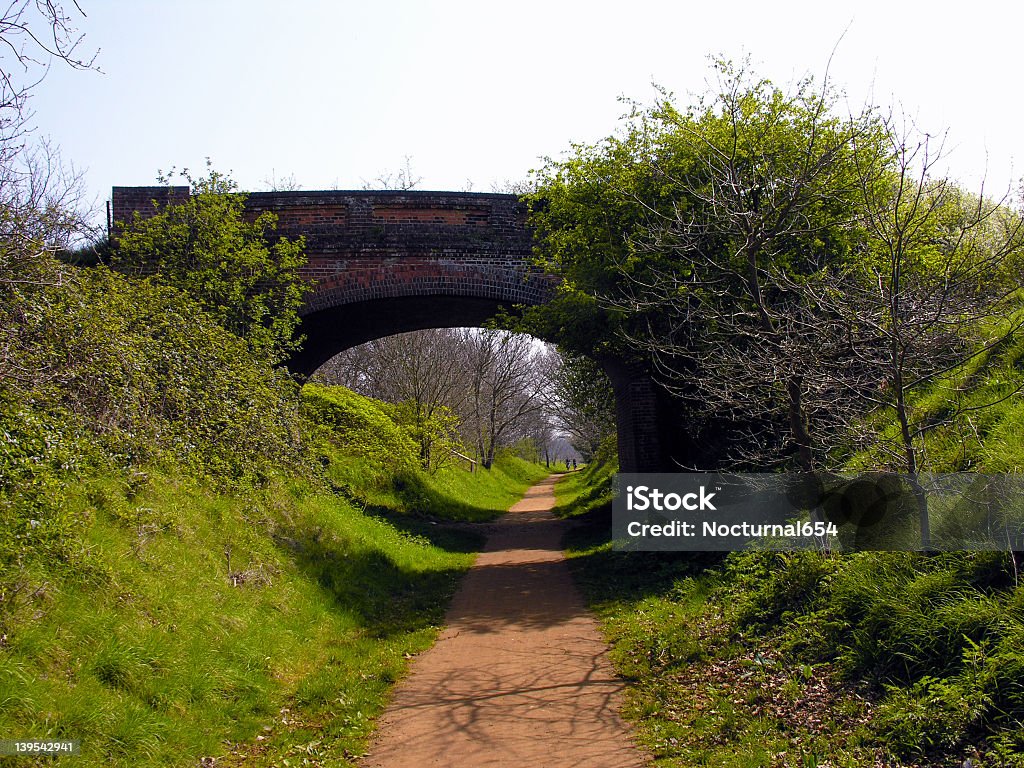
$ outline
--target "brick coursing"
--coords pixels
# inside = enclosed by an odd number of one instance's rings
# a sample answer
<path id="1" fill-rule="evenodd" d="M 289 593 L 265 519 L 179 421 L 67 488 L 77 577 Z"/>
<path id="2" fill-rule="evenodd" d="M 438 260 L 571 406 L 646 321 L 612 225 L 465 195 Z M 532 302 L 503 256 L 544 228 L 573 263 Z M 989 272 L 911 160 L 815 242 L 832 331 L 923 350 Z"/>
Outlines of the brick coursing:
<path id="1" fill-rule="evenodd" d="M 413 191 L 248 192 L 246 199 L 246 217 L 253 219 L 268 210 L 277 216 L 276 236 L 305 237 L 308 263 L 302 274 L 317 284 L 308 301 L 304 314 L 369 299 L 432 295 L 472 296 L 511 303 L 538 304 L 549 298 L 553 281 L 530 267 L 531 236 L 526 226 L 526 208 L 515 195 Z M 114 187 L 112 199 L 113 221 L 130 221 L 134 211 L 150 216 L 160 206 L 188 198 L 188 187 Z"/>
<path id="2" fill-rule="evenodd" d="M 159 208 L 165 207 L 168 203 L 174 204 L 183 202 L 188 199 L 190 191 L 188 186 L 146 186 L 144 187 L 113 187 L 111 202 L 111 217 L 114 224 L 130 222 L 135 212 L 139 213 L 143 218 L 147 218 L 155 214 Z"/>

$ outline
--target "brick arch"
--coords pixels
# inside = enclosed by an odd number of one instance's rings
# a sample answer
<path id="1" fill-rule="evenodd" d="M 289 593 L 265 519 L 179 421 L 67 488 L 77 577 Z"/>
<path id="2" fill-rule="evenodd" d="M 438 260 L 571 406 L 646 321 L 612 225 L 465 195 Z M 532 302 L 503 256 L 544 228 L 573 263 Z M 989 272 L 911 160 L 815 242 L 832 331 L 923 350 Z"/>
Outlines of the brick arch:
<path id="1" fill-rule="evenodd" d="M 337 353 L 346 349 L 375 339 L 406 332 L 441 327 L 479 327 L 503 309 L 514 311 L 514 306 L 494 299 L 462 295 L 429 294 L 385 297 L 342 303 L 304 315 L 298 331 L 305 339 L 301 349 L 291 359 L 288 366 L 298 374 L 308 376 Z"/>
<path id="2" fill-rule="evenodd" d="M 290 363 L 293 370 L 308 375 L 338 352 L 376 338 L 426 328 L 479 326 L 502 310 L 513 311 L 517 305 L 543 304 L 550 297 L 554 284 L 549 278 L 528 269 L 481 259 L 474 262 L 439 259 L 401 260 L 365 260 L 319 282 L 302 313 L 302 324 L 299 331 L 306 339 L 302 349 Z"/>
<path id="3" fill-rule="evenodd" d="M 432 258 L 426 259 L 398 259 L 387 257 L 360 260 L 319 281 L 302 314 L 309 314 L 346 304 L 353 304 L 376 300 L 431 296 L 481 299 L 507 305 L 534 305 L 544 303 L 550 297 L 553 286 L 551 280 L 520 264 L 509 264 L 507 260 L 491 258 L 465 259 Z"/>
<path id="4" fill-rule="evenodd" d="M 308 262 L 301 273 L 315 285 L 301 313 L 307 342 L 304 351 L 291 363 L 298 372 L 309 373 L 334 352 L 378 336 L 432 326 L 478 325 L 502 308 L 543 303 L 551 294 L 554 282 L 531 266 L 532 236 L 526 225 L 526 208 L 516 195 L 449 192 L 332 190 L 247 193 L 244 214 L 252 219 L 269 210 L 277 216 L 276 236 L 304 239 Z M 157 207 L 187 200 L 189 187 L 114 187 L 112 198 L 112 217 L 115 222 L 129 221 L 134 213 L 151 214 Z"/>

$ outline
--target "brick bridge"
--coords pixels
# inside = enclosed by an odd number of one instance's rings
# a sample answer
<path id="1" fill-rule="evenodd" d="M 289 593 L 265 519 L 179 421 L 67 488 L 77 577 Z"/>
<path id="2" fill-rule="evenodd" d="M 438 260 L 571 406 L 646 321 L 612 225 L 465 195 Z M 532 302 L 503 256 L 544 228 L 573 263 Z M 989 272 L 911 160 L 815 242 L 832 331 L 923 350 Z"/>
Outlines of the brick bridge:
<path id="1" fill-rule="evenodd" d="M 379 337 L 425 328 L 478 326 L 501 309 L 544 303 L 555 288 L 551 278 L 530 267 L 531 236 L 525 225 L 525 208 L 514 195 L 449 192 L 388 191 L 247 192 L 246 212 L 272 211 L 278 216 L 277 235 L 291 238 L 305 236 L 308 261 L 303 274 L 317 283 L 303 311 L 300 332 L 308 339 L 290 364 L 297 373 L 310 374 L 339 351 Z M 620 465 L 623 471 L 652 471 L 671 468 L 661 447 L 675 442 L 666 430 L 661 395 L 649 378 L 613 360 L 603 362 L 616 392 Z M 130 221 L 133 211 L 154 211 L 154 201 L 161 205 L 186 199 L 189 187 L 113 187 L 111 217 L 114 222 Z"/>

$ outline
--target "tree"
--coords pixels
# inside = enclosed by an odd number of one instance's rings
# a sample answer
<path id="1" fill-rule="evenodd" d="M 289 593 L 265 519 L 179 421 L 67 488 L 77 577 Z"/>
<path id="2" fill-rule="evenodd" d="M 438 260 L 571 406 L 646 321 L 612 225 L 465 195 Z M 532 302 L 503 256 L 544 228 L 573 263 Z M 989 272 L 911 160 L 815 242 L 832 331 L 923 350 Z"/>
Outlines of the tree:
<path id="1" fill-rule="evenodd" d="M 732 432 L 728 456 L 733 465 L 766 467 L 791 462 L 804 471 L 815 467 L 822 441 L 814 441 L 812 423 L 834 406 L 834 393 L 816 367 L 827 360 L 815 336 L 815 310 L 788 286 L 852 255 L 858 237 L 855 144 L 877 141 L 877 124 L 870 112 L 847 119 L 835 115 L 835 94 L 805 78 L 788 94 L 745 68 L 717 61 L 718 91 L 682 112 L 665 92 L 652 108 L 632 110 L 624 133 L 596 147 L 576 147 L 575 158 L 548 165 L 534 202 L 532 219 L 542 238 L 539 250 L 546 263 L 566 280 L 563 296 L 604 316 L 603 322 L 588 322 L 589 331 L 604 328 L 603 337 L 583 343 L 594 351 L 639 356 L 663 385 L 688 404 L 695 417 Z"/>
<path id="2" fill-rule="evenodd" d="M 37 356 L 38 341 L 25 331 L 47 314 L 54 300 L 50 290 L 77 281 L 78 275 L 64 268 L 54 256 L 76 239 L 89 233 L 88 215 L 82 202 L 83 185 L 81 176 L 61 164 L 59 153 L 42 143 L 34 152 L 25 151 L 0 163 L 0 396 L 7 385 L 30 388 L 66 376 L 66 371 L 52 359 L 41 361 Z"/>
<path id="3" fill-rule="evenodd" d="M 0 161 L 7 161 L 21 150 L 20 140 L 28 129 L 30 117 L 28 102 L 32 91 L 45 76 L 51 62 L 55 59 L 75 69 L 95 69 L 96 52 L 86 53 L 81 45 L 85 36 L 77 31 L 74 12 L 68 11 L 61 2 L 30 0 L 9 0 L 5 10 L 0 11 Z M 75 11 L 84 18 L 85 14 L 78 2 L 73 0 Z"/>
<path id="4" fill-rule="evenodd" d="M 429 329 L 379 339 L 342 352 L 326 364 L 317 375 L 328 383 L 342 384 L 367 395 L 402 405 L 421 438 L 422 459 L 430 467 L 447 458 L 446 449 L 472 450 L 485 467 L 490 467 L 499 448 L 530 437 L 543 446 L 549 440 L 550 426 L 542 393 L 546 385 L 540 368 L 542 355 L 531 338 L 506 331 L 482 329 Z M 432 424 L 443 426 L 443 430 L 427 428 Z M 451 432 L 457 428 L 459 439 Z"/>
<path id="5" fill-rule="evenodd" d="M 543 378 L 537 375 L 535 364 L 536 355 L 531 337 L 502 330 L 482 329 L 467 335 L 467 347 L 470 361 L 471 387 L 470 403 L 473 420 L 476 426 L 476 448 L 484 467 L 489 468 L 493 463 L 498 447 L 530 436 L 530 418 L 543 408 Z"/>
<path id="6" fill-rule="evenodd" d="M 547 355 L 543 369 L 545 381 L 544 395 L 547 408 L 553 416 L 558 431 L 568 436 L 572 445 L 585 461 L 590 461 L 603 443 L 615 434 L 616 424 L 615 401 L 610 381 L 598 364 L 583 356 L 571 353 L 558 354 Z"/>
<path id="7" fill-rule="evenodd" d="M 858 422 L 851 422 L 862 442 L 868 440 L 889 467 L 905 472 L 918 503 L 922 546 L 931 546 L 927 496 L 919 478 L 926 464 L 921 440 L 929 431 L 1016 395 L 1024 386 L 1022 381 L 991 402 L 964 406 L 961 398 L 965 366 L 1000 346 L 1024 327 L 1020 293 L 1024 250 L 1024 217 L 1006 206 L 1007 198 L 997 201 L 970 194 L 935 171 L 944 154 L 943 141 L 902 128 L 890 119 L 885 125 L 885 144 L 857 148 L 861 219 L 869 240 L 863 257 L 803 287 L 814 302 L 843 321 L 835 328 L 849 355 L 845 369 L 846 398 L 862 411 L 870 409 L 893 416 L 898 428 L 891 437 Z M 930 387 L 943 397 L 939 416 L 914 405 L 913 396 Z"/>
<path id="8" fill-rule="evenodd" d="M 535 311 L 562 328 L 575 345 L 637 354 L 698 421 L 712 422 L 725 437 L 727 465 L 760 469 L 789 467 L 804 472 L 841 465 L 848 459 L 851 437 L 883 437 L 879 452 L 900 460 L 885 462 L 907 473 L 920 506 L 922 541 L 929 544 L 927 502 L 919 481 L 922 435 L 964 412 L 953 391 L 940 414 L 914 408 L 912 396 L 945 380 L 955 387 L 963 383 L 965 367 L 1020 330 L 1022 217 L 1001 202 L 969 194 L 934 172 L 942 152 L 927 135 L 917 139 L 872 108 L 853 116 L 839 116 L 834 92 L 805 79 L 789 94 L 730 65 L 718 63 L 719 91 L 683 112 L 667 96 L 647 110 L 634 109 L 624 132 L 595 147 L 576 147 L 572 158 L 547 165 L 531 207 L 542 260 L 565 281 L 555 308 Z M 899 427 L 893 440 L 864 425 L 871 411 L 892 416 Z M 600 318 L 578 331 L 564 323 L 565 307 L 577 304 Z"/>
<path id="9" fill-rule="evenodd" d="M 92 234 L 82 175 L 74 168 L 64 163 L 58 150 L 46 141 L 31 148 L 24 148 L 20 153 L 0 162 L 0 289 L 52 281 L 55 262 L 49 258 L 65 250 L 78 240 Z"/>
<path id="10" fill-rule="evenodd" d="M 385 171 L 380 174 L 372 181 L 363 180 L 363 190 L 392 190 L 407 191 L 412 190 L 422 181 L 422 177 L 414 175 L 411 165 L 412 157 L 406 154 L 403 159 L 403 165 L 395 171 Z"/>
<path id="11" fill-rule="evenodd" d="M 192 192 L 186 201 L 162 208 L 145 217 L 136 211 L 132 222 L 123 222 L 110 259 L 114 269 L 139 276 L 150 276 L 154 282 L 171 285 L 190 294 L 228 330 L 249 342 L 254 352 L 278 364 L 301 342 L 294 335 L 303 301 L 311 286 L 300 277 L 299 270 L 305 264 L 304 239 L 271 241 L 277 215 L 267 211 L 250 221 L 244 215 L 245 197 L 230 178 L 209 168 L 206 177 L 194 177 L 185 169 L 180 173 L 188 182 Z M 167 184 L 173 172 L 160 180 Z"/>
<path id="12" fill-rule="evenodd" d="M 80 174 L 62 162 L 58 149 L 43 140 L 30 149 L 26 144 L 26 135 L 31 127 L 30 97 L 34 89 L 43 79 L 52 61 L 57 60 L 75 69 L 95 69 L 95 53 L 87 54 L 82 51 L 83 36 L 77 31 L 74 18 L 59 2 L 31 2 L 27 0 L 12 0 L 0 13 L 0 291 L 21 290 L 27 286 L 55 280 L 54 262 L 49 258 L 87 230 L 88 213 L 83 204 L 83 182 Z M 75 11 L 84 17 L 81 7 L 75 2 Z"/>
<path id="13" fill-rule="evenodd" d="M 339 353 L 323 367 L 319 376 L 329 383 L 347 386 L 363 394 L 399 405 L 398 416 L 412 431 L 419 445 L 421 464 L 432 471 L 448 462 L 452 451 L 460 447 L 459 428 L 468 390 L 465 362 L 466 356 L 462 335 L 455 329 L 428 329 L 378 339 Z"/>

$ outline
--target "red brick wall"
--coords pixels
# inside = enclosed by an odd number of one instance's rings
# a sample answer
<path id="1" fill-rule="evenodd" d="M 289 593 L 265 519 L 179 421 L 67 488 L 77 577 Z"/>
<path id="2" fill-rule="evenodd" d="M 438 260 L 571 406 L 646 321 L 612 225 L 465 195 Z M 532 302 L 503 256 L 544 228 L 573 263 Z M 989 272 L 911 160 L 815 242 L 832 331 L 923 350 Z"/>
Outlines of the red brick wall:
<path id="1" fill-rule="evenodd" d="M 514 195 L 407 191 L 250 192 L 246 199 L 247 219 L 269 210 L 277 216 L 277 235 L 305 238 L 309 262 L 303 274 L 318 283 L 305 312 L 312 313 L 335 305 L 379 298 L 433 295 L 475 296 L 504 302 L 534 304 L 546 301 L 552 283 L 530 267 L 531 237 L 525 223 L 526 209 Z M 129 221 L 134 211 L 152 215 L 158 206 L 188 197 L 188 187 L 114 187 L 112 201 L 113 221 Z"/>

